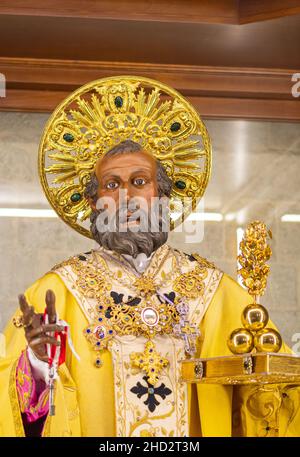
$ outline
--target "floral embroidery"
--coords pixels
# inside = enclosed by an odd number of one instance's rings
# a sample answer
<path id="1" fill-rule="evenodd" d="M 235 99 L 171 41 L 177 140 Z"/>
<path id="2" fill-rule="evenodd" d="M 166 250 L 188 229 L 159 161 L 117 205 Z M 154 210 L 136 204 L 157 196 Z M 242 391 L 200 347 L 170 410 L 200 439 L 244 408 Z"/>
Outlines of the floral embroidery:
<path id="1" fill-rule="evenodd" d="M 27 354 L 27 350 L 22 352 L 22 354 L 17 365 L 16 378 L 16 385 L 19 404 L 21 412 L 26 414 L 28 422 L 34 421 L 46 414 L 48 411 L 48 406 L 49 390 L 46 386 L 39 396 L 38 396 L 36 388 L 36 382 L 32 376 L 31 367 Z"/>

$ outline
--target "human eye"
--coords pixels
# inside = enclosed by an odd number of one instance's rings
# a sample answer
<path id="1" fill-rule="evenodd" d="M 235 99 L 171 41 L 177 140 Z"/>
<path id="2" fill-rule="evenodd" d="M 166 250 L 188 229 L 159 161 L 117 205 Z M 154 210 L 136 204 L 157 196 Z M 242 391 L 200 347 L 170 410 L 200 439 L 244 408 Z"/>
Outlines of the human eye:
<path id="1" fill-rule="evenodd" d="M 133 184 L 136 186 L 141 187 L 139 186 L 144 186 L 146 183 L 147 182 L 145 178 L 139 177 L 137 177 L 133 179 Z"/>
<path id="2" fill-rule="evenodd" d="M 106 183 L 105 188 L 109 189 L 110 190 L 114 190 L 120 185 L 115 181 L 108 181 L 110 182 Z"/>

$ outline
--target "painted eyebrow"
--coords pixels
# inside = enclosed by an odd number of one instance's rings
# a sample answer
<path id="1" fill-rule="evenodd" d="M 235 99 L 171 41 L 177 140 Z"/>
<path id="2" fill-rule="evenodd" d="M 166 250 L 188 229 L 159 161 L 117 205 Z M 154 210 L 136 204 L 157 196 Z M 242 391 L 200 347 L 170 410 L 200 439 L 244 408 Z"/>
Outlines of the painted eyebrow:
<path id="1" fill-rule="evenodd" d="M 120 179 L 120 177 L 116 175 L 112 175 L 109 173 L 107 173 L 101 176 L 102 180 L 106 178 L 107 177 L 115 179 L 118 179 L 116 180 Z"/>
<path id="2" fill-rule="evenodd" d="M 133 172 L 133 175 L 141 173 L 145 173 L 150 172 L 150 169 L 139 169 L 141 170 L 137 170 Z"/>
<path id="3" fill-rule="evenodd" d="M 113 175 L 109 173 L 105 173 L 107 174 L 103 174 L 101 178 L 104 179 L 107 177 L 113 178 L 116 179 L 120 179 L 120 176 L 116 175 Z M 134 175 L 141 173 L 145 173 L 150 171 L 150 169 L 141 169 L 134 171 L 133 174 Z"/>

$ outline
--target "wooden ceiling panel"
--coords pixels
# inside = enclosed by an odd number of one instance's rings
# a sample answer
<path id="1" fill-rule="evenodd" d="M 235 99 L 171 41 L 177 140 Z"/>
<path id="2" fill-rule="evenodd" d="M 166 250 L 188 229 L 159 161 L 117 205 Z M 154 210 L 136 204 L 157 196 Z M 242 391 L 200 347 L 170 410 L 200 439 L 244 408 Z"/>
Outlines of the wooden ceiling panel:
<path id="1" fill-rule="evenodd" d="M 300 0 L 242 0 L 239 3 L 239 23 L 242 24 L 253 22 L 262 21 L 298 14 L 300 14 Z"/>
<path id="2" fill-rule="evenodd" d="M 83 0 L 45 0 L 41 1 L 33 0 L 1 0 L 0 9 L 0 14 L 58 17 L 63 17 L 97 19 L 109 19 L 129 21 L 186 23 L 226 23 L 237 24 L 239 19 L 238 6 L 238 0 L 171 0 Z"/>
<path id="3" fill-rule="evenodd" d="M 230 25 L 152 23 L 117 21 L 105 21 L 71 18 L 0 16 L 0 56 L 77 60 L 133 62 L 146 62 L 166 64 L 243 67 L 280 68 L 300 68 L 300 15 L 272 21 L 240 26 Z"/>
<path id="4" fill-rule="evenodd" d="M 275 18 L 298 14 L 300 13 L 300 0 L 183 0 L 132 0 L 45 0 L 41 1 L 37 0 L 1 0 L 0 9 L 0 14 L 26 16 L 84 18 L 105 20 L 109 19 L 129 21 L 186 23 L 211 23 L 240 24 L 267 20 Z"/>
<path id="5" fill-rule="evenodd" d="M 7 98 L 0 100 L 0 109 L 11 109 L 49 111 L 69 92 L 88 81 L 111 75 L 138 74 L 160 80 L 174 87 L 204 108 L 199 110 L 207 116 L 242 117 L 270 119 L 300 120 L 300 108 L 299 99 L 293 98 L 291 92 L 293 73 L 300 73 L 300 14 L 296 14 L 300 5 L 300 0 L 273 1 L 261 0 L 202 0 L 171 1 L 161 0 L 117 0 L 113 1 L 91 0 L 45 1 L 29 0 L 2 0 L 0 4 L 0 71 L 7 79 Z M 282 109 L 275 113 L 274 109 L 282 105 Z"/>

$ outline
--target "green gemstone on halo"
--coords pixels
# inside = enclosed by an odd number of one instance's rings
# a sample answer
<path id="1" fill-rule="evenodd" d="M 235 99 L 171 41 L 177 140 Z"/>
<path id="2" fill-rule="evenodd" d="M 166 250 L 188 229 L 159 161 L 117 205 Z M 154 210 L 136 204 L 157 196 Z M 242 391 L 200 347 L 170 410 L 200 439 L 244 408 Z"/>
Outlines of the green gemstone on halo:
<path id="1" fill-rule="evenodd" d="M 182 190 L 186 188 L 186 183 L 184 181 L 180 180 L 179 180 L 175 182 L 175 186 L 179 189 Z"/>
<path id="2" fill-rule="evenodd" d="M 117 96 L 114 100 L 115 105 L 117 108 L 121 108 L 123 105 L 123 100 L 121 96 Z"/>
<path id="3" fill-rule="evenodd" d="M 182 125 L 178 122 L 174 122 L 173 124 L 172 122 L 170 129 L 172 132 L 176 132 L 180 130 L 181 126 Z"/>
<path id="4" fill-rule="evenodd" d="M 74 140 L 74 136 L 70 133 L 66 133 L 63 135 L 63 139 L 67 142 L 73 142 Z"/>
<path id="5" fill-rule="evenodd" d="M 74 203 L 76 203 L 81 200 L 81 194 L 77 192 L 71 195 L 71 201 Z"/>

